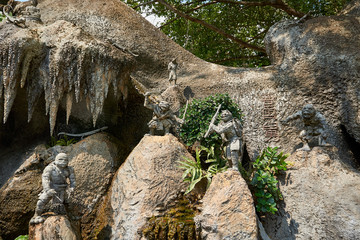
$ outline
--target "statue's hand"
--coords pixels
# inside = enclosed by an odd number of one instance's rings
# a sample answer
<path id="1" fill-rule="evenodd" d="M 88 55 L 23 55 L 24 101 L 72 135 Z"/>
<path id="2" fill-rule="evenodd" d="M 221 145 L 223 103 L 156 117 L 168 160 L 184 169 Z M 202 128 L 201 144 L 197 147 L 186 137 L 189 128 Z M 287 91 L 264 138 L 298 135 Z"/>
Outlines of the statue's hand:
<path id="1" fill-rule="evenodd" d="M 69 197 L 74 191 L 74 188 L 72 187 L 70 188 L 68 188 L 67 193 Z"/>
<path id="2" fill-rule="evenodd" d="M 56 194 L 57 192 L 53 189 L 50 189 L 46 190 L 46 193 L 51 196 L 57 195 Z"/>
<path id="3" fill-rule="evenodd" d="M 281 120 L 280 122 L 281 124 L 286 126 L 287 124 L 288 126 L 288 121 L 284 120 Z"/>

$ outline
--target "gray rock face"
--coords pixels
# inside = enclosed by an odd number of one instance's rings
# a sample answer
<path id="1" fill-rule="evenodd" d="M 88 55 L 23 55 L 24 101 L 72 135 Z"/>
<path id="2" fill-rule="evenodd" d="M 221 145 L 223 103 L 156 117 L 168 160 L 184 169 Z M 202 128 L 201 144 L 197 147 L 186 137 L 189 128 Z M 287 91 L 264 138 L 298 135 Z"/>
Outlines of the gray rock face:
<path id="1" fill-rule="evenodd" d="M 195 217 L 195 222 L 197 227 L 201 228 L 201 233 L 202 239 L 209 240 L 227 239 L 228 240 L 258 240 L 258 233 L 256 215 L 252 196 L 246 183 L 238 171 L 229 170 L 225 172 L 218 174 L 214 177 L 212 182 L 203 199 L 203 208 L 201 214 Z"/>
<path id="2" fill-rule="evenodd" d="M 279 214 L 265 216 L 264 226 L 271 239 L 281 239 L 286 240 L 301 239 L 358 239 L 360 235 L 360 201 L 358 195 L 360 188 L 360 173 L 351 169 L 346 168 L 338 159 L 335 148 L 322 148 L 316 147 L 309 152 L 296 152 L 286 160 L 294 164 L 290 169 L 286 171 L 286 174 L 280 182 L 280 188 L 284 198 L 284 202 L 281 206 Z"/>
<path id="3" fill-rule="evenodd" d="M 182 170 L 177 167 L 177 161 L 181 160 L 183 155 L 192 158 L 183 145 L 172 135 L 165 136 L 145 136 L 128 157 L 125 163 L 121 166 L 113 180 L 110 193 L 110 203 L 113 211 L 111 228 L 112 234 L 111 239 L 138 239 L 139 235 L 137 231 L 145 224 L 146 219 L 157 213 L 156 208 L 161 208 L 165 207 L 175 199 L 181 190 L 185 190 L 185 186 L 182 180 Z"/>

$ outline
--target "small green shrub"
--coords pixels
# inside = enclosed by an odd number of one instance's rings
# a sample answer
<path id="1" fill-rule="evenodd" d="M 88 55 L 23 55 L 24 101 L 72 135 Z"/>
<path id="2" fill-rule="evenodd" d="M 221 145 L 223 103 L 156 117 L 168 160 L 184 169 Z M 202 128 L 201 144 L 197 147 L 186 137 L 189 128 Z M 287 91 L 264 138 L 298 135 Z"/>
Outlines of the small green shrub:
<path id="1" fill-rule="evenodd" d="M 214 148 L 215 147 L 207 148 L 203 146 L 199 146 L 201 147 L 196 149 L 196 154 L 195 161 L 184 156 L 184 161 L 178 161 L 179 165 L 178 167 L 184 169 L 184 172 L 182 176 L 183 180 L 190 183 L 185 193 L 186 195 L 194 189 L 195 185 L 205 178 L 207 179 L 207 189 L 210 185 L 214 175 L 227 169 L 226 162 L 225 160 L 221 158 L 216 156 Z M 210 164 L 205 171 L 202 166 L 201 155 L 204 151 L 206 154 L 206 158 L 205 163 Z"/>
<path id="2" fill-rule="evenodd" d="M 228 94 L 216 94 L 218 95 L 206 97 L 205 99 L 194 99 L 188 106 L 187 112 L 185 118 L 185 122 L 182 126 L 180 130 L 180 137 L 186 145 L 191 146 L 198 140 L 203 146 L 209 148 L 213 145 L 217 151 L 220 147 L 222 142 L 221 137 L 217 134 L 213 133 L 206 139 L 202 138 L 207 131 L 211 120 L 214 115 L 219 104 L 222 104 L 220 111 L 226 109 L 230 111 L 233 115 L 235 117 L 242 121 L 242 113 L 240 109 L 236 103 L 232 101 Z M 180 110 L 180 116 L 182 116 L 185 107 Z M 218 119 L 216 123 L 220 120 L 220 113 Z"/>
<path id="3" fill-rule="evenodd" d="M 50 142 L 47 146 L 47 148 L 53 147 L 53 146 L 57 145 L 64 146 L 68 146 L 77 142 L 74 138 L 69 139 L 67 136 L 68 135 L 64 135 L 62 139 L 57 140 L 55 136 L 54 138 L 52 135 Z"/>
<path id="4" fill-rule="evenodd" d="M 262 153 L 256 160 L 253 164 L 253 169 L 254 173 L 250 184 L 253 186 L 254 194 L 255 195 L 256 209 L 259 212 L 269 212 L 273 214 L 278 210 L 276 204 L 278 201 L 284 199 L 278 187 L 278 182 L 275 176 L 277 174 L 281 171 L 287 170 L 287 162 L 284 160 L 289 156 L 283 153 L 277 154 L 278 147 L 273 148 L 269 147 L 262 152 Z"/>
<path id="5" fill-rule="evenodd" d="M 28 240 L 28 238 L 29 240 L 28 235 L 22 235 L 18 236 L 15 240 Z"/>
<path id="6" fill-rule="evenodd" d="M 0 14 L 0 22 L 4 20 L 5 18 L 5 17 L 1 12 Z"/>

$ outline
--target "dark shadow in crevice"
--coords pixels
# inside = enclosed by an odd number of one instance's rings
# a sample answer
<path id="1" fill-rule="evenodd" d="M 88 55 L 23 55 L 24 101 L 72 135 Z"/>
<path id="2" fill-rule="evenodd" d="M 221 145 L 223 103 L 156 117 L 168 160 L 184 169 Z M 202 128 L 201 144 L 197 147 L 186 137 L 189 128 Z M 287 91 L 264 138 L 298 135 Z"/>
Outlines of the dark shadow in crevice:
<path id="1" fill-rule="evenodd" d="M 356 141 L 356 139 L 351 136 L 348 132 L 345 126 L 344 125 L 340 125 L 341 132 L 343 136 L 344 139 L 353 155 L 353 156 L 356 161 L 359 166 L 360 164 L 360 143 Z"/>
<path id="2" fill-rule="evenodd" d="M 251 160 L 248 153 L 246 146 L 246 144 L 244 144 L 244 150 L 243 157 L 241 161 L 241 163 L 243 167 L 246 171 L 249 171 L 251 167 Z"/>

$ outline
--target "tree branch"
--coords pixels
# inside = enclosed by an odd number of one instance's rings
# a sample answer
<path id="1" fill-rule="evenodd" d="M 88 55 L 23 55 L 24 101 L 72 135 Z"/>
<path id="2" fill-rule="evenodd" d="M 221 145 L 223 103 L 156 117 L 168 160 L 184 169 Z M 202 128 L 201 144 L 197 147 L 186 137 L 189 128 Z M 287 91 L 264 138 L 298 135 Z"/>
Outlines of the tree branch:
<path id="1" fill-rule="evenodd" d="M 214 31 L 223 36 L 237 43 L 243 47 L 255 50 L 256 51 L 266 53 L 265 49 L 248 43 L 229 34 L 220 29 L 215 26 L 208 23 L 204 21 L 190 16 L 185 13 L 180 11 L 173 6 L 169 4 L 164 0 L 155 0 L 160 3 L 170 10 L 184 18 L 189 20 L 190 21 L 195 22 L 202 25 L 203 26 Z"/>
<path id="2" fill-rule="evenodd" d="M 234 4 L 248 6 L 270 6 L 275 8 L 280 9 L 284 11 L 290 15 L 295 16 L 300 18 L 304 16 L 306 14 L 298 11 L 297 11 L 289 6 L 282 0 L 271 0 L 260 2 L 251 2 L 243 1 L 223 0 L 215 0 L 216 2 L 223 3 Z"/>
<path id="3" fill-rule="evenodd" d="M 264 56 L 244 56 L 240 57 L 235 57 L 229 58 L 213 61 L 210 60 L 210 62 L 217 64 L 218 64 L 230 61 L 241 60 L 259 59 L 263 57 L 266 57 Z"/>

